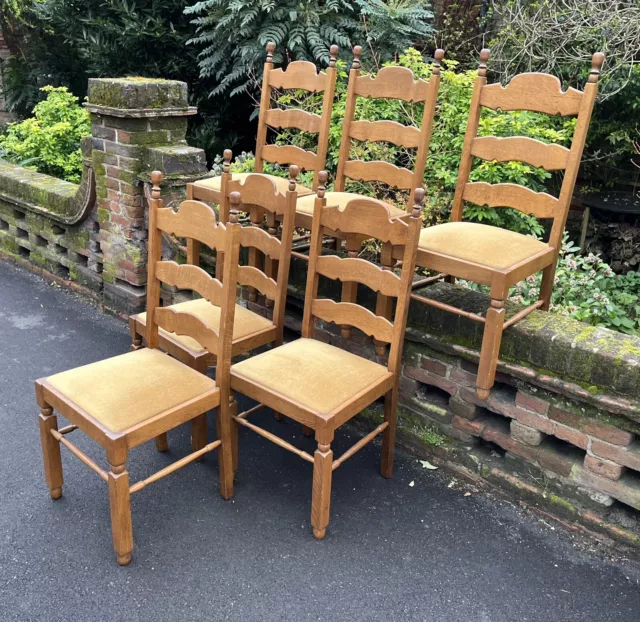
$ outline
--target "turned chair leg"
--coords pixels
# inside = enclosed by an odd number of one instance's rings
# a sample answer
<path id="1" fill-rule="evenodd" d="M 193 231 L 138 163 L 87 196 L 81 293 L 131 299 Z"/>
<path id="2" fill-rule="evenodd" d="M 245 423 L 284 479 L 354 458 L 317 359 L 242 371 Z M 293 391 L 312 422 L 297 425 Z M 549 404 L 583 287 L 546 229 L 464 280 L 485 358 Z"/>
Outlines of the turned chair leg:
<path id="1" fill-rule="evenodd" d="M 553 291 L 556 268 L 556 262 L 543 270 L 540 293 L 540 299 L 543 300 L 543 304 L 541 308 L 544 311 L 548 311 L 550 306 L 552 291 Z"/>
<path id="2" fill-rule="evenodd" d="M 504 301 L 502 300 L 492 299 L 490 307 L 487 312 L 479 365 L 477 380 L 477 394 L 480 399 L 487 400 L 494 383 L 502 336 L 505 316 Z"/>
<path id="3" fill-rule="evenodd" d="M 129 320 L 129 327 L 132 343 L 130 347 L 130 351 L 135 351 L 140 349 L 143 347 L 142 340 L 142 336 L 137 331 L 137 327 L 136 322 L 134 318 L 130 317 Z"/>
<path id="4" fill-rule="evenodd" d="M 220 480 L 220 493 L 223 498 L 228 500 L 233 497 L 234 491 L 234 466 L 233 443 L 231 428 L 231 416 L 233 411 L 231 407 L 231 403 L 227 400 L 223 399 L 221 404 L 216 410 L 216 428 L 218 437 L 221 441 L 218 451 L 219 474 Z"/>
<path id="5" fill-rule="evenodd" d="M 376 304 L 376 315 L 381 316 L 392 322 L 393 304 L 393 299 L 378 292 Z M 380 257 L 381 268 L 386 271 L 392 271 L 394 262 L 392 257 L 393 247 L 391 243 L 385 243 L 382 249 Z M 376 355 L 381 358 L 386 355 L 387 343 L 374 338 L 373 341 L 375 348 Z"/>
<path id="6" fill-rule="evenodd" d="M 357 298 L 358 282 L 343 282 L 342 289 L 341 302 L 356 303 Z M 345 245 L 347 252 L 347 256 L 350 258 L 357 258 L 361 245 L 357 239 L 352 236 L 347 236 Z M 341 334 L 343 338 L 350 339 L 352 334 L 352 328 L 348 325 L 343 325 L 341 328 Z"/>
<path id="7" fill-rule="evenodd" d="M 385 394 L 384 401 L 384 421 L 388 423 L 388 426 L 383 433 L 381 467 L 381 473 L 383 477 L 388 478 L 392 477 L 393 473 L 396 430 L 398 393 L 397 389 L 393 389 Z"/>
<path id="8" fill-rule="evenodd" d="M 108 477 L 113 543 L 119 565 L 124 566 L 130 563 L 133 546 L 132 523 L 130 501 L 129 475 L 125 468 L 125 464 L 119 465 L 110 465 L 110 471 Z"/>
<path id="9" fill-rule="evenodd" d="M 313 487 L 312 492 L 312 504 L 311 521 L 313 530 L 313 534 L 316 539 L 323 539 L 326 534 L 326 529 L 329 522 L 331 489 L 332 475 L 333 453 L 329 444 L 323 444 L 319 443 L 314 455 Z"/>
<path id="10" fill-rule="evenodd" d="M 203 449 L 207 443 L 207 420 L 206 413 L 203 414 L 196 417 L 191 420 L 191 448 L 193 452 Z M 199 462 L 204 459 L 204 455 L 194 461 Z"/>
<path id="11" fill-rule="evenodd" d="M 52 499 L 59 499 L 62 495 L 63 477 L 60 447 L 59 442 L 51 435 L 50 431 L 58 429 L 57 422 L 57 418 L 53 413 L 53 409 L 49 407 L 44 407 L 40 408 L 39 423 L 44 465 L 45 478 Z"/>
<path id="12" fill-rule="evenodd" d="M 230 419 L 230 426 L 231 446 L 233 470 L 234 476 L 237 470 L 239 458 L 239 449 L 238 442 L 239 424 L 232 418 L 237 415 L 239 411 L 239 407 L 237 402 L 234 398 L 234 393 L 231 393 L 230 398 L 230 404 L 229 411 Z"/>

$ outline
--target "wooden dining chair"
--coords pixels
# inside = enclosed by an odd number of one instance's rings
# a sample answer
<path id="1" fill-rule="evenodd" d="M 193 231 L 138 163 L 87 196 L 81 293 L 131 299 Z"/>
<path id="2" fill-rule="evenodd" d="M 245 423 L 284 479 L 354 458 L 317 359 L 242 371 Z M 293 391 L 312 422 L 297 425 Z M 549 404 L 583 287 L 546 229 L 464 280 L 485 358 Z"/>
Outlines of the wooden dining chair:
<path id="1" fill-rule="evenodd" d="M 296 190 L 300 196 L 313 193 L 317 185 L 318 174 L 325 166 L 337 75 L 336 65 L 339 48 L 333 44 L 330 49 L 330 61 L 327 70 L 320 73 L 313 63 L 306 61 L 296 61 L 289 63 L 286 69 L 273 69 L 274 43 L 268 43 L 266 61 L 264 67 L 255 155 L 254 173 L 263 174 L 265 162 L 283 165 L 294 164 L 304 171 L 314 171 L 313 185 L 311 189 L 298 184 Z M 323 94 L 322 115 L 313 114 L 297 108 L 286 109 L 270 107 L 273 89 L 290 90 L 299 90 Z M 279 129 L 295 128 L 318 136 L 317 149 L 315 153 L 293 145 L 283 145 L 267 144 L 268 128 Z M 197 181 L 187 186 L 188 198 L 196 199 L 219 204 L 221 199 L 221 175 Z M 288 189 L 288 179 L 265 174 L 276 186 L 281 193 Z M 241 180 L 251 173 L 233 173 L 233 180 Z"/>
<path id="2" fill-rule="evenodd" d="M 438 92 L 440 85 L 441 62 L 444 57 L 444 50 L 438 48 L 434 54 L 433 70 L 429 80 L 416 79 L 412 71 L 404 67 L 384 67 L 374 76 L 360 76 L 360 60 L 362 48 L 355 45 L 353 62 L 350 70 L 340 150 L 334 191 L 326 193 L 327 206 L 343 206 L 355 198 L 368 198 L 345 190 L 346 180 L 375 181 L 400 190 L 408 190 L 410 194 L 408 205 L 414 205 L 414 189 L 422 186 L 431 137 Z M 384 120 L 372 121 L 355 119 L 358 98 L 389 99 L 424 105 L 421 127 L 405 126 L 395 121 Z M 413 171 L 393 163 L 381 161 L 350 160 L 351 140 L 374 142 L 387 142 L 407 149 L 416 150 Z M 298 201 L 296 213 L 296 227 L 310 229 L 315 201 L 312 195 L 301 197 Z M 357 295 L 357 282 L 343 282 L 342 287 L 342 301 L 355 303 Z M 349 257 L 356 258 L 363 240 L 353 236 L 346 236 L 346 249 Z M 387 208 L 393 217 L 408 218 L 406 211 L 388 203 Z M 344 338 L 351 337 L 351 328 L 345 325 L 341 330 Z M 293 256 L 306 260 L 306 256 L 296 251 Z M 385 265 L 389 265 L 392 258 L 384 256 Z M 378 343 L 378 354 L 382 353 L 384 346 Z"/>
<path id="3" fill-rule="evenodd" d="M 237 425 L 245 426 L 314 465 L 311 520 L 314 536 L 319 539 L 324 537 L 328 525 L 332 472 L 379 434 L 383 433 L 382 476 L 392 476 L 400 364 L 418 239 L 421 226 L 421 202 L 425 193 L 420 189 L 415 191 L 416 204 L 408 221 L 393 219 L 387 205 L 374 199 L 355 198 L 344 207 L 326 206 L 325 188 L 326 174 L 322 172 L 315 202 L 301 338 L 236 364 L 231 367 L 231 389 L 258 401 L 259 405 L 243 413 L 232 416 L 234 467 L 237 460 Z M 363 259 L 322 256 L 322 236 L 325 228 L 344 234 L 355 234 L 377 239 L 402 251 L 403 259 L 401 276 L 381 268 Z M 313 338 L 315 318 L 326 321 L 355 326 L 367 334 L 391 344 L 388 366 L 382 365 Z M 335 280 L 351 279 L 398 299 L 393 322 L 378 316 L 360 305 L 318 298 L 318 282 L 320 276 Z M 249 421 L 248 416 L 263 406 L 276 410 L 314 430 L 318 446 L 313 456 Z M 331 448 L 335 430 L 380 397 L 384 397 L 384 422 L 335 460 Z"/>
<path id="4" fill-rule="evenodd" d="M 184 201 L 177 211 L 163 207 L 160 197 L 161 173 L 154 171 L 152 197 L 149 202 L 149 247 L 146 338 L 148 347 L 40 379 L 35 382 L 46 481 L 53 499 L 59 499 L 62 494 L 63 479 L 60 447 L 61 443 L 108 484 L 113 540 L 118 563 L 124 566 L 130 562 L 133 545 L 130 495 L 219 447 L 220 491 L 224 499 L 233 496 L 233 459 L 230 441 L 229 382 L 241 227 L 237 222 L 238 193 L 232 196 L 234 207 L 228 224 L 217 223 L 214 211 L 202 202 Z M 218 439 L 201 447 L 145 479 L 130 486 L 126 463 L 129 450 L 187 421 L 202 417 L 212 408 L 217 408 Z M 161 260 L 162 232 L 185 237 L 197 237 L 205 243 L 224 249 L 229 258 L 222 283 L 198 268 Z M 160 328 L 195 339 L 218 358 L 217 376 L 215 381 L 157 349 Z M 159 308 L 160 282 L 195 290 L 220 309 L 220 320 L 217 330 L 203 323 L 198 316 L 173 308 Z M 103 469 L 81 449 L 67 439 L 67 435 L 79 428 L 106 450 L 109 472 Z M 70 421 L 71 425 L 59 429 L 54 409 Z"/>
<path id="5" fill-rule="evenodd" d="M 288 188 L 283 194 L 271 178 L 258 175 L 249 175 L 240 179 L 233 179 L 230 172 L 231 152 L 227 150 L 221 183 L 222 190 L 219 217 L 221 223 L 227 223 L 233 213 L 230 198 L 236 191 L 241 194 L 243 210 L 249 211 L 252 226 L 240 228 L 240 246 L 248 250 L 249 265 L 240 266 L 237 271 L 237 282 L 275 302 L 271 318 L 267 318 L 236 303 L 232 343 L 232 357 L 271 343 L 277 346 L 283 343 L 284 317 L 297 196 L 296 179 L 300 169 L 292 164 L 289 170 Z M 206 374 L 207 368 L 216 364 L 217 355 L 191 336 L 179 335 L 159 329 L 159 347 L 194 369 Z M 192 314 L 214 330 L 218 329 L 221 316 L 220 308 L 213 307 L 204 297 L 175 304 L 168 308 Z M 130 316 L 129 323 L 133 342 L 132 349 L 142 347 L 142 337 L 146 332 L 147 313 Z M 195 452 L 201 448 L 206 437 L 206 420 L 192 420 L 192 448 Z M 194 274 L 207 274 L 199 268 L 200 241 L 196 241 L 198 250 L 187 262 Z M 216 278 L 223 280 L 224 251 L 219 247 L 216 258 Z M 168 449 L 167 436 L 158 436 L 157 447 L 161 452 Z M 258 254 L 267 258 L 267 273 L 256 258 Z M 273 225 L 277 220 L 281 225 L 281 233 L 275 227 L 265 229 L 263 225 Z M 272 278 L 271 266 L 277 266 Z"/>
<path id="6" fill-rule="evenodd" d="M 494 383 L 503 330 L 537 309 L 549 309 L 558 255 L 597 91 L 597 82 L 604 59 L 602 52 L 593 55 L 590 75 L 583 92 L 572 88 L 563 91 L 559 79 L 551 75 L 539 73 L 526 73 L 515 76 L 504 88 L 498 83 L 486 85 L 486 73 L 490 51 L 484 48 L 480 55 L 480 64 L 473 91 L 450 222 L 426 228 L 421 232 L 416 265 L 439 272 L 437 276 L 416 283 L 421 287 L 445 276 L 449 280 L 463 278 L 489 287 L 491 300 L 486 316 L 465 312 L 450 305 L 417 295 L 412 296 L 428 305 L 458 314 L 484 324 L 484 330 L 477 380 L 477 393 L 480 399 L 487 399 Z M 546 143 L 527 137 L 511 137 L 477 136 L 482 107 L 500 111 L 527 110 L 552 115 L 577 116 L 571 147 Z M 519 161 L 551 171 L 565 170 L 559 197 L 510 183 L 468 182 L 474 158 L 491 161 Z M 506 207 L 552 222 L 549 239 L 545 241 L 489 225 L 462 221 L 465 202 L 497 208 Z M 511 286 L 542 270 L 543 274 L 539 300 L 506 320 L 504 304 Z"/>

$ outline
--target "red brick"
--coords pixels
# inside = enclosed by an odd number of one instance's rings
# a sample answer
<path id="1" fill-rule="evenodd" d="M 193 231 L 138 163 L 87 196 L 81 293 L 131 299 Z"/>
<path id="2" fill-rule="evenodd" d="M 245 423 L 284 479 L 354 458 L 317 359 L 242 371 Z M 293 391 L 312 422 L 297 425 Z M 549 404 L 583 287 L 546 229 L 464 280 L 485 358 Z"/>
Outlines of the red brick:
<path id="1" fill-rule="evenodd" d="M 511 423 L 510 429 L 512 438 L 520 442 L 533 446 L 539 446 L 545 437 L 545 435 L 538 430 L 529 426 L 521 424 L 521 423 L 514 419 Z"/>
<path id="2" fill-rule="evenodd" d="M 454 428 L 462 431 L 474 436 L 483 436 L 483 432 L 486 424 L 482 419 L 471 421 L 454 415 L 452 424 Z"/>
<path id="3" fill-rule="evenodd" d="M 595 473 L 612 480 L 618 480 L 624 471 L 624 467 L 608 460 L 587 454 L 584 460 L 584 467 Z"/>
<path id="4" fill-rule="evenodd" d="M 451 379 L 459 384 L 475 388 L 476 386 L 477 376 L 466 371 L 462 370 L 458 368 L 454 368 L 451 370 L 450 377 Z"/>
<path id="5" fill-rule="evenodd" d="M 401 375 L 400 377 L 399 388 L 400 392 L 409 395 L 415 394 L 419 390 L 420 384 L 419 382 L 415 380 Z"/>
<path id="6" fill-rule="evenodd" d="M 426 384 L 438 387 L 452 395 L 456 393 L 458 387 L 454 382 L 423 369 L 412 367 L 405 367 L 405 376 Z"/>
<path id="7" fill-rule="evenodd" d="M 120 190 L 120 184 L 119 180 L 108 177 L 106 177 L 106 188 L 118 191 Z"/>
<path id="8" fill-rule="evenodd" d="M 431 358 L 423 357 L 421 363 L 422 368 L 430 372 L 440 376 L 446 376 L 447 370 L 447 365 L 446 365 L 440 361 Z"/>
<path id="9" fill-rule="evenodd" d="M 481 400 L 477 395 L 476 391 L 461 386 L 458 392 L 459 397 L 465 401 L 478 406 L 485 407 L 487 406 L 487 400 Z"/>
<path id="10" fill-rule="evenodd" d="M 482 437 L 487 441 L 495 443 L 505 450 L 523 458 L 531 462 L 535 462 L 538 448 L 529 446 L 522 443 L 511 437 L 508 431 L 503 431 L 497 426 L 488 425 L 485 429 Z"/>
<path id="11" fill-rule="evenodd" d="M 578 430 L 559 424 L 555 426 L 554 436 L 568 442 L 573 445 L 582 449 L 586 450 L 589 444 L 589 440 L 586 435 Z"/>
<path id="12" fill-rule="evenodd" d="M 625 476 L 616 481 L 609 480 L 583 468 L 577 467 L 572 470 L 571 476 L 574 481 L 583 486 L 593 489 L 610 496 L 639 510 L 640 510 L 640 484 L 636 478 L 629 478 Z"/>
<path id="13" fill-rule="evenodd" d="M 543 442 L 543 444 L 538 448 L 537 457 L 538 463 L 544 468 L 563 476 L 569 476 L 574 466 L 581 460 L 574 452 L 568 453 L 561 451 L 555 446 Z"/>
<path id="14" fill-rule="evenodd" d="M 515 401 L 516 405 L 542 415 L 546 414 L 549 407 L 549 403 L 538 398 L 518 390 Z"/>
<path id="15" fill-rule="evenodd" d="M 553 419 L 570 427 L 578 429 L 586 434 L 615 445 L 628 446 L 634 439 L 634 434 L 589 418 L 580 417 L 580 416 L 557 408 L 552 406 L 549 410 L 549 416 Z"/>
<path id="16" fill-rule="evenodd" d="M 637 441 L 628 447 L 622 447 L 606 443 L 594 438 L 591 443 L 591 449 L 592 453 L 598 456 L 612 461 L 620 465 L 625 466 L 636 471 L 640 471 L 640 442 Z"/>
<path id="17" fill-rule="evenodd" d="M 473 420 L 474 419 L 483 412 L 481 407 L 471 404 L 463 400 L 456 396 L 450 398 L 448 405 L 448 407 L 454 414 L 469 420 Z"/>
<path id="18" fill-rule="evenodd" d="M 554 434 L 555 430 L 555 423 L 547 418 L 538 414 L 519 408 L 514 408 L 515 419 L 520 423 L 533 428 L 549 435 Z"/>

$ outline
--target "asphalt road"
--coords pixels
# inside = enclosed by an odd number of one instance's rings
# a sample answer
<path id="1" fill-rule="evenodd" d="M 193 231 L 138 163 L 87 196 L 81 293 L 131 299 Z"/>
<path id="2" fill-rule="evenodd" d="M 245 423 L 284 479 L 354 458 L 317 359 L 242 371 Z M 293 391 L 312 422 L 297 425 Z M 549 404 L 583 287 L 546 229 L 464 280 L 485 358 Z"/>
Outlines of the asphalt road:
<path id="1" fill-rule="evenodd" d="M 226 502 L 219 496 L 216 459 L 211 455 L 133 496 L 134 553 L 131 566 L 117 567 L 112 549 L 107 488 L 99 478 L 63 449 L 65 480 L 63 499 L 52 502 L 43 479 L 33 379 L 127 351 L 130 340 L 123 321 L 103 314 L 83 300 L 7 263 L 0 262 L 0 422 L 3 440 L 0 455 L 0 621 L 154 621 L 281 620 L 483 622 L 543 621 L 636 622 L 640 619 L 640 564 L 609 557 L 596 545 L 592 551 L 573 536 L 543 524 L 508 503 L 485 493 L 467 495 L 445 472 L 424 470 L 414 457 L 399 452 L 394 479 L 384 480 L 378 474 L 379 445 L 369 445 L 335 473 L 331 521 L 325 541 L 314 541 L 310 525 L 311 466 L 245 429 L 240 430 L 240 463 L 234 500 Z M 188 431 L 182 428 L 170 433 L 170 453 L 158 454 L 152 443 L 133 450 L 128 464 L 134 480 L 145 477 L 188 451 Z M 276 423 L 267 412 L 256 417 L 310 452 L 314 441 L 304 438 L 293 423 Z M 104 466 L 103 451 L 90 440 L 76 435 L 80 445 Z M 347 430 L 336 442 L 337 451 L 346 448 L 358 433 Z"/>

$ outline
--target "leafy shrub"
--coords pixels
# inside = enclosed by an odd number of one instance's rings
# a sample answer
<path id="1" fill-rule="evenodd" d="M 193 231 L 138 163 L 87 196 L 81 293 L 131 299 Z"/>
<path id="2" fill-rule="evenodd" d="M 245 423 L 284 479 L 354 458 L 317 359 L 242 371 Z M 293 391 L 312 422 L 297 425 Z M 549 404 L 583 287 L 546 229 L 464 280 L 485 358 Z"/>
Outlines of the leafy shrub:
<path id="1" fill-rule="evenodd" d="M 81 139 L 90 133 L 89 113 L 78 104 L 78 98 L 69 93 L 66 87 L 55 87 L 49 86 L 41 89 L 48 97 L 34 107 L 34 116 L 19 123 L 10 124 L 5 135 L 0 137 L 0 145 L 4 152 L 3 158 L 20 165 L 73 182 L 80 182 L 82 170 L 82 157 L 80 149 Z"/>

